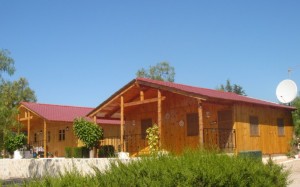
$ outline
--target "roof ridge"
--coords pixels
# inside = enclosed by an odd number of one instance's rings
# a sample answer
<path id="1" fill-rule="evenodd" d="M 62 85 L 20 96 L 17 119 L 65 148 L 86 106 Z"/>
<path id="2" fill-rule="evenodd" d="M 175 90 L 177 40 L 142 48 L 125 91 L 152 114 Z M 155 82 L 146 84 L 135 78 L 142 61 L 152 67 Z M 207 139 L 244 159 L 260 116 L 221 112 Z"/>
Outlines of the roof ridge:
<path id="1" fill-rule="evenodd" d="M 181 86 L 190 87 L 198 89 L 200 88 L 201 89 L 213 91 L 218 92 L 229 94 L 241 96 L 248 97 L 246 96 L 237 94 L 237 93 L 232 92 L 228 92 L 220 90 L 213 89 L 211 88 L 207 88 L 194 85 L 189 85 L 181 83 L 171 82 L 156 80 L 148 78 L 146 78 L 138 77 L 137 80 L 146 81 L 159 82 L 169 84 L 175 84 Z"/>
<path id="2" fill-rule="evenodd" d="M 55 106 L 62 107 L 66 107 L 79 108 L 94 109 L 94 107 L 90 107 L 80 106 L 76 106 L 66 105 L 52 104 L 45 103 L 31 102 L 27 102 L 23 101 L 25 102 L 21 102 L 21 104 L 25 103 L 39 105 Z"/>

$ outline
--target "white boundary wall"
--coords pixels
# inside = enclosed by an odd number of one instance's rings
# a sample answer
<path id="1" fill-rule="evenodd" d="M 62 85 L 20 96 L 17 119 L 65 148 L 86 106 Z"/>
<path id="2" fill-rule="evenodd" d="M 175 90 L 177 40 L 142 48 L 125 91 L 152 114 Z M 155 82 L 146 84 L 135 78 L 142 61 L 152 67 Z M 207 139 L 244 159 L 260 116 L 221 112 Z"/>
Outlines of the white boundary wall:
<path id="1" fill-rule="evenodd" d="M 89 174 L 94 174 L 93 167 L 97 167 L 100 171 L 104 171 L 109 168 L 110 164 L 119 161 L 126 163 L 130 161 L 130 159 L 103 158 L 95 158 L 79 159 L 75 158 L 71 159 L 59 158 L 49 158 L 45 159 L 0 159 L 0 180 L 3 180 L 15 178 L 27 178 L 42 177 L 46 175 L 59 175 L 59 173 L 63 174 L 67 171 L 71 171 L 76 168 L 78 172 L 84 175 Z"/>

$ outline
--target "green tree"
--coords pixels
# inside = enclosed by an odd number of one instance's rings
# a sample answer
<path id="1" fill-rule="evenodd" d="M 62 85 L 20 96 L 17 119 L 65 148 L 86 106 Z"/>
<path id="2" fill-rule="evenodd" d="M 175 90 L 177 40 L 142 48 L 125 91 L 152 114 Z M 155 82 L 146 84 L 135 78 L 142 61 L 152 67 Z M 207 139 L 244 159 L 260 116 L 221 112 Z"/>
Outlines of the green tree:
<path id="1" fill-rule="evenodd" d="M 11 53 L 7 50 L 0 50 L 0 78 L 2 78 L 2 73 L 5 73 L 3 72 L 10 74 L 8 75 L 13 75 L 15 71 L 14 62 L 14 60 L 9 56 L 10 54 Z"/>
<path id="2" fill-rule="evenodd" d="M 99 126 L 98 125 L 83 118 L 76 118 L 73 123 L 73 128 L 75 136 L 85 144 L 85 146 L 89 148 L 89 149 L 96 148 L 98 147 L 99 143 L 99 142 L 103 137 L 103 129 Z M 93 153 L 96 155 L 96 152 Z"/>
<path id="3" fill-rule="evenodd" d="M 292 103 L 292 107 L 293 105 L 296 109 L 296 110 L 292 112 L 293 121 L 294 125 L 294 132 L 297 137 L 300 137 L 300 97 L 298 96 Z"/>
<path id="4" fill-rule="evenodd" d="M 232 92 L 237 94 L 246 96 L 246 92 L 245 91 L 242 87 L 242 86 L 235 84 L 232 85 L 229 79 L 227 79 L 226 84 L 226 85 L 221 84 L 218 88 L 217 86 L 217 90 L 228 92 Z"/>
<path id="5" fill-rule="evenodd" d="M 14 151 L 18 149 L 23 147 L 26 143 L 26 136 L 22 133 L 18 134 L 11 132 L 9 133 L 8 133 L 6 137 L 4 142 L 5 148 L 8 152 L 12 155 Z"/>
<path id="6" fill-rule="evenodd" d="M 4 145 L 5 136 L 14 128 L 20 128 L 20 124 L 17 120 L 18 108 L 17 108 L 21 101 L 25 101 L 36 102 L 36 97 L 34 91 L 30 88 L 28 82 L 25 78 L 21 78 L 16 81 L 10 81 L 4 80 L 2 74 L 6 73 L 11 76 L 15 72 L 14 61 L 9 55 L 10 53 L 6 50 L 0 50 L 0 79 L 1 77 L 0 86 L 0 139 L 1 137 L 0 146 L 0 150 L 2 150 Z"/>
<path id="7" fill-rule="evenodd" d="M 143 68 L 137 71 L 136 76 L 139 77 L 149 78 L 151 79 L 165 81 L 170 82 L 174 82 L 175 78 L 175 69 L 167 62 L 160 62 L 154 66 L 150 66 L 148 70 L 147 70 Z"/>

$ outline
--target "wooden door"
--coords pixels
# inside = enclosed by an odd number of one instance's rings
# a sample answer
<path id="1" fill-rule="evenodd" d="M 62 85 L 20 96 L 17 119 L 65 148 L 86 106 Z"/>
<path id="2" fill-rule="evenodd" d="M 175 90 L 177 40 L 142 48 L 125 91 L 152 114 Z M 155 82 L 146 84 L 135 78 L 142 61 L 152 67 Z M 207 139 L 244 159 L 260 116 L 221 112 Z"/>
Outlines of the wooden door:
<path id="1" fill-rule="evenodd" d="M 235 141 L 234 143 L 235 138 L 232 129 L 233 131 L 233 121 L 232 110 L 226 110 L 222 111 L 218 111 L 218 140 L 219 146 L 222 150 L 223 149 L 233 148 Z"/>

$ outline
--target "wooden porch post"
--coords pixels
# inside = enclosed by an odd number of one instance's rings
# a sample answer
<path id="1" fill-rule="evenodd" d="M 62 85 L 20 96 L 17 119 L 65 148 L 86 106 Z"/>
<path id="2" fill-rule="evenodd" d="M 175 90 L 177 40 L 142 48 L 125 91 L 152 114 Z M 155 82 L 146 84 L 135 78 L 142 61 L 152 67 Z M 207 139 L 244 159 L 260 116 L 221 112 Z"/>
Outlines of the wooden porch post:
<path id="1" fill-rule="evenodd" d="M 93 147 L 94 157 L 94 158 L 98 158 L 98 152 L 97 154 L 98 150 L 97 147 Z M 96 114 L 93 118 L 94 123 L 97 124 L 97 119 Z M 99 146 L 99 141 L 98 144 Z"/>
<path id="2" fill-rule="evenodd" d="M 43 141 L 44 147 L 44 158 L 47 158 L 47 149 L 46 145 L 47 141 L 47 124 L 45 118 L 44 121 L 44 143 Z"/>
<path id="3" fill-rule="evenodd" d="M 202 103 L 200 99 L 198 101 L 198 110 L 199 126 L 199 142 L 201 147 L 202 147 L 204 143 L 204 139 L 203 126 L 203 112 Z"/>
<path id="4" fill-rule="evenodd" d="M 158 125 L 157 123 L 159 130 L 159 147 L 161 147 L 161 143 L 162 133 L 161 135 L 162 131 L 162 109 L 161 105 L 162 101 L 161 92 L 162 91 L 158 90 L 158 119 L 157 121 Z"/>
<path id="5" fill-rule="evenodd" d="M 124 150 L 124 99 L 122 95 L 120 99 L 121 100 L 120 103 L 120 111 L 121 109 L 120 113 L 121 117 L 120 124 L 121 122 L 120 126 L 120 130 L 121 130 L 120 134 L 121 138 L 120 136 L 121 140 L 120 139 L 121 143 L 121 152 L 125 151 Z"/>
<path id="6" fill-rule="evenodd" d="M 18 135 L 20 132 L 20 124 L 19 126 L 20 120 L 20 114 L 18 114 L 18 125 L 17 123 L 18 127 Z"/>
<path id="7" fill-rule="evenodd" d="M 27 114 L 28 114 L 27 127 L 27 144 L 30 144 L 30 127 L 31 129 L 30 124 L 30 113 L 29 110 Z"/>

